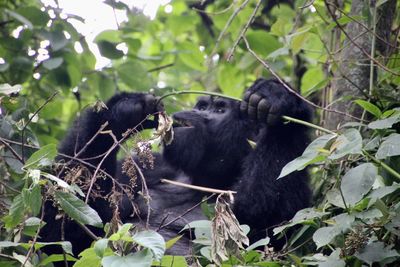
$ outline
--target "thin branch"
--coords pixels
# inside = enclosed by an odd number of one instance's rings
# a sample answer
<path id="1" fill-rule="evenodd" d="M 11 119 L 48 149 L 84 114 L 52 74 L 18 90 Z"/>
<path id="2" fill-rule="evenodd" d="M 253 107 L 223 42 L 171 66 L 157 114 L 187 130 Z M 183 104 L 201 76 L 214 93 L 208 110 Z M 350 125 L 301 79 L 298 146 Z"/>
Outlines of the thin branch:
<path id="1" fill-rule="evenodd" d="M 180 182 L 167 179 L 163 179 L 159 180 L 163 183 L 166 183 L 178 186 L 204 192 L 220 194 L 223 194 L 231 196 L 232 194 L 236 194 L 237 193 L 236 191 L 226 190 L 215 189 L 201 186 L 197 186 Z"/>
<path id="2" fill-rule="evenodd" d="M 227 55 L 227 61 L 229 62 L 232 58 L 234 52 L 240 41 L 247 31 L 253 21 L 260 6 L 262 2 L 262 0 L 259 0 L 256 5 L 246 24 L 243 28 L 238 37 L 235 41 L 232 47 L 229 51 Z"/>
<path id="3" fill-rule="evenodd" d="M 211 53 L 209 59 L 211 60 L 213 55 L 217 52 L 219 45 L 222 39 L 229 27 L 233 21 L 233 20 L 238 14 L 242 9 L 244 9 L 247 4 L 248 4 L 249 0 L 245 0 L 237 9 L 235 9 L 231 16 L 229 18 L 227 22 L 224 27 L 220 33 L 218 37 L 215 45 L 214 48 Z"/>
<path id="4" fill-rule="evenodd" d="M 148 73 L 158 71 L 169 67 L 174 66 L 174 63 L 170 63 L 165 65 L 160 66 L 147 70 Z"/>
<path id="5" fill-rule="evenodd" d="M 177 217 L 165 224 L 163 224 L 166 218 L 160 223 L 160 225 L 156 231 L 158 231 L 157 232 L 173 223 L 178 220 L 184 217 L 184 216 L 192 211 L 203 203 L 207 201 L 216 195 L 214 193 L 212 194 L 198 203 L 192 207 L 188 209 L 183 213 Z"/>
<path id="6" fill-rule="evenodd" d="M 23 159 L 7 142 L 5 142 L 3 138 L 0 138 L 0 142 L 10 150 L 10 151 L 18 160 L 19 161 L 23 164 L 24 164 L 24 160 Z"/>
<path id="7" fill-rule="evenodd" d="M 60 92 L 56 91 L 38 108 L 28 120 L 28 122 L 26 123 L 21 131 L 21 144 L 22 142 L 21 151 L 21 155 L 22 161 L 24 164 L 24 134 L 27 127 L 35 116 L 57 95 Z"/>

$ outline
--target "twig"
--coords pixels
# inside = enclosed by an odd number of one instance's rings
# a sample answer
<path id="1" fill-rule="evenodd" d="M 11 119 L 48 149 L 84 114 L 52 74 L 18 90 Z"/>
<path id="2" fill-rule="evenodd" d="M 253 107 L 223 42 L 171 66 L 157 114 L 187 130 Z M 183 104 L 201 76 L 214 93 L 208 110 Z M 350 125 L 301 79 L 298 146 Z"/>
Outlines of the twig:
<path id="1" fill-rule="evenodd" d="M 227 61 L 229 62 L 232 58 L 234 52 L 240 41 L 247 31 L 253 21 L 260 6 L 262 2 L 262 0 L 259 0 L 256 5 L 246 24 L 241 31 L 238 37 L 235 41 L 232 47 L 229 51 L 227 55 Z"/>
<path id="2" fill-rule="evenodd" d="M 197 186 L 180 182 L 167 179 L 161 179 L 160 181 L 163 183 L 167 183 L 178 186 L 195 190 L 204 192 L 220 194 L 225 194 L 230 196 L 237 193 L 236 191 L 226 190 L 215 189 L 201 186 Z"/>
<path id="3" fill-rule="evenodd" d="M 24 164 L 24 160 L 23 159 L 8 143 L 3 140 L 3 138 L 0 138 L 0 142 L 4 144 L 11 152 L 18 160 L 19 161 L 23 164 Z"/>
<path id="4" fill-rule="evenodd" d="M 82 224 L 77 221 L 75 221 L 85 232 L 86 233 L 94 240 L 98 240 L 101 238 L 97 236 L 89 229 L 89 228 Z"/>
<path id="5" fill-rule="evenodd" d="M 169 67 L 174 66 L 174 63 L 170 63 L 165 65 L 160 66 L 147 70 L 148 73 L 158 71 Z"/>
<path id="6" fill-rule="evenodd" d="M 394 176 L 399 183 L 400 179 L 400 173 L 393 169 L 382 161 L 376 158 L 370 154 L 365 150 L 363 149 L 362 151 L 364 155 L 365 155 L 375 163 L 382 167 L 384 169 L 389 173 Z"/>
<path id="7" fill-rule="evenodd" d="M 229 18 L 224 27 L 220 33 L 218 37 L 215 45 L 214 48 L 211 53 L 209 59 L 211 60 L 213 55 L 217 52 L 218 48 L 223 36 L 224 36 L 229 27 L 233 21 L 233 20 L 244 7 L 248 4 L 249 0 L 245 0 L 237 9 L 235 9 L 231 16 Z"/>
<path id="8" fill-rule="evenodd" d="M 21 149 L 21 153 L 22 163 L 24 163 L 24 134 L 27 127 L 35 116 L 57 95 L 60 92 L 56 91 L 36 110 L 28 120 L 28 122 L 26 123 L 21 131 L 21 145 L 22 143 Z"/>
<path id="9" fill-rule="evenodd" d="M 166 227 L 171 224 L 180 219 L 184 216 L 192 211 L 203 203 L 207 201 L 211 198 L 215 196 L 215 193 L 212 194 L 198 203 L 192 207 L 188 209 L 183 213 L 174 219 L 165 224 L 163 224 L 164 220 L 160 223 L 160 225 L 156 231 L 160 231 L 161 229 Z"/>
<path id="10" fill-rule="evenodd" d="M 40 220 L 38 226 L 38 228 L 32 241 L 30 244 L 31 245 L 25 257 L 25 259 L 23 263 L 22 262 L 21 267 L 24 267 L 28 261 L 28 260 L 33 252 L 33 250 L 39 236 L 40 230 L 43 222 L 45 211 L 44 213 L 45 200 L 42 200 L 41 211 L 41 215 Z"/>

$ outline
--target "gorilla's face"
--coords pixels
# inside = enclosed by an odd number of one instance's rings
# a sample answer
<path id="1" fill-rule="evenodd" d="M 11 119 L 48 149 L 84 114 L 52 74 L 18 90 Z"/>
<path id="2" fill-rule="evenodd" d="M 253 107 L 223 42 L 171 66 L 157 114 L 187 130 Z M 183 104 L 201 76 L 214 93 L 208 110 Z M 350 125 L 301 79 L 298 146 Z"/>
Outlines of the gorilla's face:
<path id="1" fill-rule="evenodd" d="M 199 185 L 203 184 L 212 185 L 216 187 L 224 187 L 230 184 L 233 180 L 240 173 L 241 159 L 249 152 L 250 147 L 246 139 L 247 135 L 247 129 L 245 121 L 239 118 L 239 103 L 235 101 L 217 97 L 204 96 L 199 98 L 197 103 L 191 111 L 186 111 L 178 112 L 173 115 L 175 136 L 173 142 L 164 148 L 164 154 L 166 159 L 173 165 L 183 170 L 197 181 Z"/>

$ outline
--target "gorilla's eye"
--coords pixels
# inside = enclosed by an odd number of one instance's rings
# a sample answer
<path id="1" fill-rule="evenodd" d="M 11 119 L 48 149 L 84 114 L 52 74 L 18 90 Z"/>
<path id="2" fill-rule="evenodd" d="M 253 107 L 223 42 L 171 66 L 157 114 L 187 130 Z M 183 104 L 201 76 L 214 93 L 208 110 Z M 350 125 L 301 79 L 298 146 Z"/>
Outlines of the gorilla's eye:
<path id="1" fill-rule="evenodd" d="M 203 111 L 207 109 L 208 105 L 209 104 L 205 101 L 200 101 L 202 100 L 198 101 L 197 105 L 196 103 L 195 109 L 197 109 L 201 111 Z"/>
<path id="2" fill-rule="evenodd" d="M 224 113 L 226 110 L 226 103 L 224 102 L 216 102 L 215 105 L 215 111 L 218 113 Z"/>

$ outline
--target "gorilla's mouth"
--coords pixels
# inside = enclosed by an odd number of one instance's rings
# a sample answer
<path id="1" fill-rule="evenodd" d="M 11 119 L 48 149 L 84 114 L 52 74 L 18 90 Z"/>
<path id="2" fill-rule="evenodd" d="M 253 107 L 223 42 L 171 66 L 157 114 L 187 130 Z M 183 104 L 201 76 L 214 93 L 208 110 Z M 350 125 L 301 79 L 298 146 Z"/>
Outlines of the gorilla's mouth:
<path id="1" fill-rule="evenodd" d="M 183 127 L 184 128 L 192 128 L 194 127 L 189 121 L 181 119 L 174 118 L 173 124 L 173 128 Z"/>

